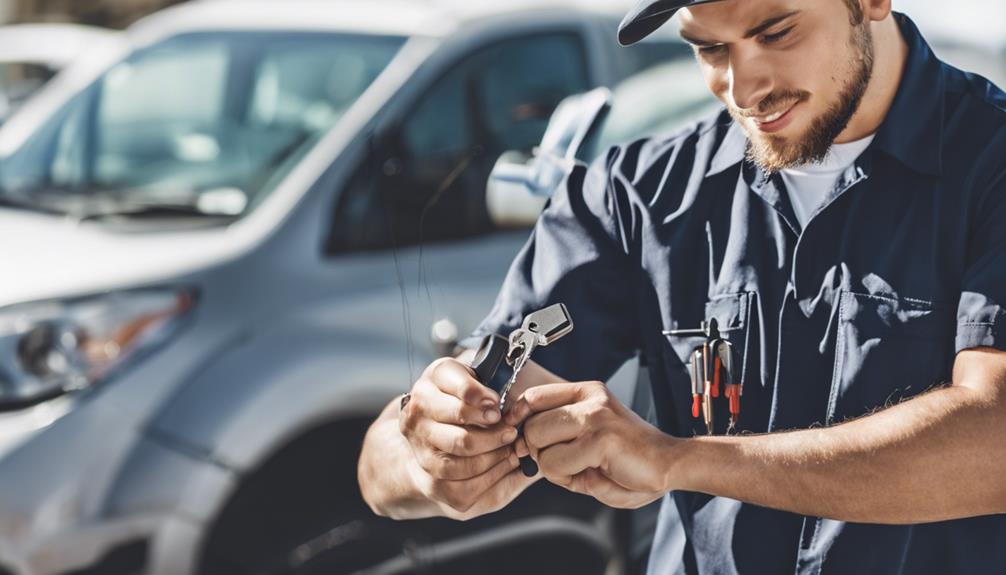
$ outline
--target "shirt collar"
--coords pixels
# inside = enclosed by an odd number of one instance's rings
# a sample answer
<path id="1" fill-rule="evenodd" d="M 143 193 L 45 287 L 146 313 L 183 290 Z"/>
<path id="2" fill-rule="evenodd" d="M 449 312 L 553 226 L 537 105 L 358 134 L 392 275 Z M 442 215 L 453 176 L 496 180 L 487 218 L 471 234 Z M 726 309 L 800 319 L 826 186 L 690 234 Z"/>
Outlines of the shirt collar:
<path id="1" fill-rule="evenodd" d="M 740 162 L 745 158 L 748 142 L 747 137 L 742 127 L 735 121 L 731 121 L 729 128 L 720 145 L 712 159 L 705 177 L 709 177 L 724 171 Z"/>
<path id="2" fill-rule="evenodd" d="M 904 14 L 894 13 L 894 17 L 909 48 L 908 54 L 901 81 L 891 108 L 877 132 L 873 144 L 875 148 L 887 153 L 919 173 L 939 176 L 941 169 L 944 93 L 945 81 L 940 63 L 913 22 Z M 743 128 L 735 121 L 731 121 L 730 127 L 710 163 L 706 177 L 720 173 L 744 160 L 748 141 Z"/>
<path id="3" fill-rule="evenodd" d="M 893 103 L 878 132 L 874 144 L 875 148 L 892 156 L 917 172 L 929 175 L 939 175 L 941 171 L 945 85 L 942 63 L 936 57 L 914 23 L 904 14 L 894 13 L 894 17 L 909 48 L 902 78 Z"/>

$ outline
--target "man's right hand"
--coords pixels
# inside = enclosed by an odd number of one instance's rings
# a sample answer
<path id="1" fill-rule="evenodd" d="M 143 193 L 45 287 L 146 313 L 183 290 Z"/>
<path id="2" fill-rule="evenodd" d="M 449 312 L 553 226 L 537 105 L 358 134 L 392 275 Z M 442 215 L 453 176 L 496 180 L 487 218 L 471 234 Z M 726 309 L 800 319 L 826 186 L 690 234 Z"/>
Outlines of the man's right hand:
<path id="1" fill-rule="evenodd" d="M 438 503 L 446 516 L 462 519 L 477 516 L 503 507 L 534 481 L 523 478 L 513 444 L 517 434 L 516 428 L 503 423 L 500 415 L 498 394 L 478 381 L 469 367 L 455 359 L 444 358 L 433 362 L 414 385 L 410 393 L 410 399 L 399 415 L 399 429 L 412 447 L 416 464 L 411 471 L 416 487 L 432 501 Z"/>

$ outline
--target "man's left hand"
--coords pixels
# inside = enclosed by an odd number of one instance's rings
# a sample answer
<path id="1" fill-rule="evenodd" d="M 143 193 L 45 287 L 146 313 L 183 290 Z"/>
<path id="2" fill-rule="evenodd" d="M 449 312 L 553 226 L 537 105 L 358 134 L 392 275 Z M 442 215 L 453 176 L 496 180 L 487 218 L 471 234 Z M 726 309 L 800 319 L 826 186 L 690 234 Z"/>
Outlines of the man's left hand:
<path id="1" fill-rule="evenodd" d="M 525 422 L 524 440 L 518 440 L 518 455 L 531 454 L 547 479 L 572 491 L 590 495 L 609 506 L 623 508 L 638 508 L 659 498 L 668 491 L 667 480 L 672 448 L 676 440 L 658 430 L 620 403 L 601 381 L 551 384 L 528 389 L 507 413 L 506 420 L 511 426 Z"/>

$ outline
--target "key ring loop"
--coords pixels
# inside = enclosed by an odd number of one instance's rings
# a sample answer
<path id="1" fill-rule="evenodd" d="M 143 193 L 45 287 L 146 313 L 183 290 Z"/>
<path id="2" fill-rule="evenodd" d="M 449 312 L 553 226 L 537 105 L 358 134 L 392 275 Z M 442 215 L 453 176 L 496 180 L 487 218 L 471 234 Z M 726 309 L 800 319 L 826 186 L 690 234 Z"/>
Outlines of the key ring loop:
<path id="1" fill-rule="evenodd" d="M 524 354 L 525 348 L 525 343 L 516 343 L 511 346 L 506 357 L 507 365 L 513 366 L 519 357 Z"/>

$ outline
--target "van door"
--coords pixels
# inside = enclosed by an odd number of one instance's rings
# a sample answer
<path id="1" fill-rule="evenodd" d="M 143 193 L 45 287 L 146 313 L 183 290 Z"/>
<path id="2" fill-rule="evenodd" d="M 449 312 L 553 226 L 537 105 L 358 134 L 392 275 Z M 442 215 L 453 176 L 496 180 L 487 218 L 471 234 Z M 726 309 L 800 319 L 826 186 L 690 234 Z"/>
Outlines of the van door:
<path id="1" fill-rule="evenodd" d="M 374 140 L 366 156 L 337 201 L 325 250 L 332 258 L 369 251 L 376 257 L 397 257 L 404 271 L 403 286 L 414 285 L 423 302 L 410 308 L 417 343 L 426 339 L 431 323 L 446 316 L 456 323 L 462 337 L 488 312 L 510 263 L 529 234 L 529 229 L 500 229 L 491 222 L 486 206 L 486 181 L 495 161 L 505 150 L 531 150 L 540 140 L 554 108 L 565 97 L 591 87 L 585 46 L 580 35 L 572 30 L 513 37 L 478 49 L 441 74 L 410 108 L 399 123 Z"/>

